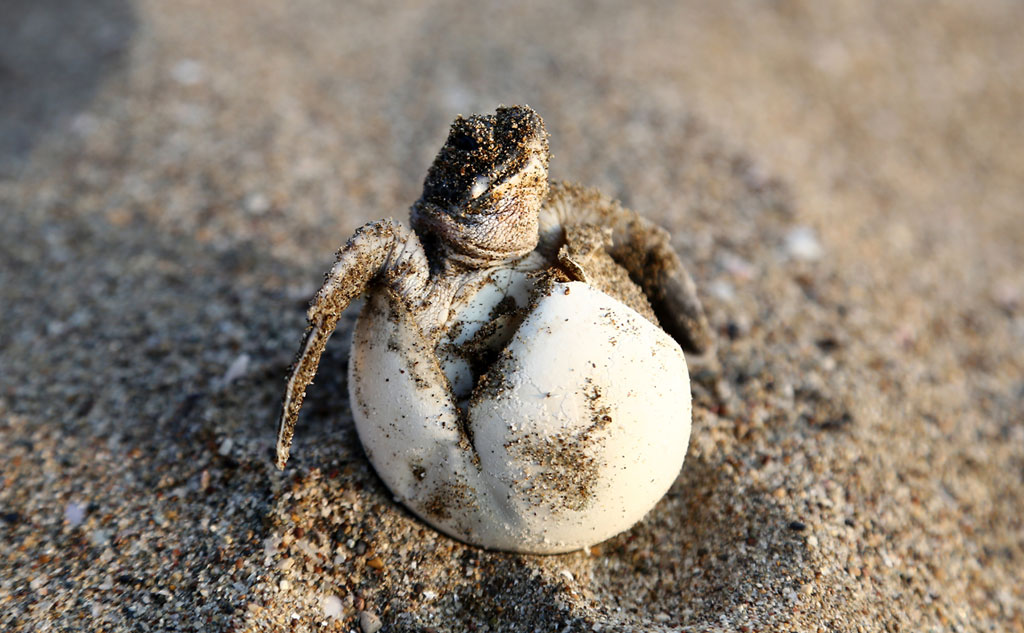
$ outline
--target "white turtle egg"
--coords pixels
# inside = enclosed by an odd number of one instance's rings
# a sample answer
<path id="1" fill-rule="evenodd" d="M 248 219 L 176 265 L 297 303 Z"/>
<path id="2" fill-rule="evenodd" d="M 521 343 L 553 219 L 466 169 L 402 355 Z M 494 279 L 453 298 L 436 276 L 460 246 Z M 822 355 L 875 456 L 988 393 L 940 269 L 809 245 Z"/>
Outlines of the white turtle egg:
<path id="1" fill-rule="evenodd" d="M 521 271 L 502 270 L 469 299 L 456 303 L 449 330 L 436 351 L 421 338 L 409 314 L 386 293 L 372 293 L 355 328 L 348 380 L 357 430 L 371 462 L 394 494 L 423 520 L 458 539 L 487 548 L 532 553 L 554 553 L 576 550 L 604 540 L 633 526 L 657 503 L 675 479 L 683 463 L 690 433 L 691 401 L 686 363 L 679 345 L 661 329 L 615 299 L 581 282 L 557 283 L 533 300 L 531 309 L 510 310 L 513 304 L 526 307 L 531 282 Z M 482 376 L 473 376 L 472 363 L 460 360 L 458 351 L 476 337 L 497 345 Z"/>

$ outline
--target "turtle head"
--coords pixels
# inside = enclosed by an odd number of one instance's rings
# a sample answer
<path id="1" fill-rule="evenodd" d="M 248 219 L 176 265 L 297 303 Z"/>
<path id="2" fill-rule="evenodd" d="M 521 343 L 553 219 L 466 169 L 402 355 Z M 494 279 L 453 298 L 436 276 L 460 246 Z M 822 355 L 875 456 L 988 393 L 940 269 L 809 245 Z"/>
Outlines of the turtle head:
<path id="1" fill-rule="evenodd" d="M 538 241 L 538 213 L 548 193 L 548 170 L 549 154 L 547 134 L 541 117 L 528 106 L 499 107 L 494 115 L 459 116 L 453 123 L 448 137 L 428 172 L 421 197 L 412 207 L 411 221 L 417 233 L 434 237 L 444 246 L 448 256 L 475 266 L 514 260 L 532 251 Z"/>

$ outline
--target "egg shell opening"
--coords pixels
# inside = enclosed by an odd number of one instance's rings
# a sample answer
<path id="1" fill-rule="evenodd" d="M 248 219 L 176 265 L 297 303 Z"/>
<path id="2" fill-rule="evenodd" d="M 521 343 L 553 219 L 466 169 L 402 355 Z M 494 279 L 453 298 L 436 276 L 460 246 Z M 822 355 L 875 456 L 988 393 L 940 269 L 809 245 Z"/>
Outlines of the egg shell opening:
<path id="1" fill-rule="evenodd" d="M 679 474 L 688 444 L 691 420 L 689 379 L 683 354 L 674 340 L 647 319 L 611 297 L 580 282 L 554 283 L 548 293 L 540 298 L 475 390 L 465 413 L 456 408 L 438 358 L 421 337 L 401 303 L 380 291 L 368 299 L 354 333 L 349 382 L 357 430 L 371 463 L 396 497 L 432 526 L 459 539 L 486 548 L 533 553 L 555 553 L 575 550 L 604 540 L 634 525 L 654 506 Z"/>

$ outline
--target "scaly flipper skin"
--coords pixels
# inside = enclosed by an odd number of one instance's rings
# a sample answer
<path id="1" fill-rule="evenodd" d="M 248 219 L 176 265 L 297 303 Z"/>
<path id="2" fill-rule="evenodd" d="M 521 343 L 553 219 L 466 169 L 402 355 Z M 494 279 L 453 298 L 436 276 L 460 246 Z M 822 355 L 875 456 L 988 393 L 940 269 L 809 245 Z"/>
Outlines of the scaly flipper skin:
<path id="1" fill-rule="evenodd" d="M 712 348 L 713 338 L 702 306 L 697 296 L 695 285 L 672 246 L 667 231 L 597 191 L 565 183 L 553 183 L 549 197 L 540 215 L 541 249 L 555 251 L 565 239 L 567 228 L 574 225 L 592 225 L 611 228 L 612 238 L 608 253 L 643 290 L 661 325 L 688 352 L 701 354 Z"/>
<path id="2" fill-rule="evenodd" d="M 305 396 L 305 391 L 315 376 L 323 351 L 345 308 L 374 282 L 383 282 L 402 297 L 421 296 L 426 283 L 426 256 L 417 236 L 393 220 L 387 219 L 362 226 L 338 253 L 336 261 L 310 306 L 307 315 L 309 325 L 287 383 L 279 424 L 276 462 L 279 469 L 283 469 L 288 459 L 295 425 Z"/>

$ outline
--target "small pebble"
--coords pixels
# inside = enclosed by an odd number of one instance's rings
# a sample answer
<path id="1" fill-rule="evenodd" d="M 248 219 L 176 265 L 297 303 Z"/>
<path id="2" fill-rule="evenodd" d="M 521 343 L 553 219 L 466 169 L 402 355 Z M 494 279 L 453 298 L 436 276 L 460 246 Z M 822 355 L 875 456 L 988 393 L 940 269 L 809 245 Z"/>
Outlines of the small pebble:
<path id="1" fill-rule="evenodd" d="M 249 372 L 250 356 L 246 353 L 242 353 L 234 359 L 221 379 L 221 386 L 226 387 L 244 376 Z"/>
<path id="2" fill-rule="evenodd" d="M 795 531 L 802 531 L 806 529 L 806 524 L 800 521 L 792 521 L 788 524 L 788 528 Z"/>
<path id="3" fill-rule="evenodd" d="M 724 250 L 717 258 L 719 263 L 725 270 L 736 278 L 745 281 L 753 278 L 757 271 L 756 267 L 748 261 L 737 255 Z"/>
<path id="4" fill-rule="evenodd" d="M 785 249 L 788 255 L 795 259 L 807 261 L 819 260 L 823 254 L 823 249 L 813 229 L 805 226 L 799 226 L 790 230 L 785 239 Z"/>
<path id="5" fill-rule="evenodd" d="M 109 530 L 102 529 L 98 529 L 91 532 L 89 536 L 89 540 L 92 545 L 96 547 L 103 547 L 108 543 L 111 537 L 111 534 Z"/>
<path id="6" fill-rule="evenodd" d="M 174 65 L 171 71 L 172 77 L 179 83 L 183 85 L 190 86 L 199 84 L 203 81 L 205 72 L 202 64 L 195 60 L 191 59 L 182 59 Z"/>
<path id="7" fill-rule="evenodd" d="M 79 526 L 84 521 L 86 507 L 73 501 L 67 504 L 64 511 L 64 517 L 70 527 L 74 528 Z"/>
<path id="8" fill-rule="evenodd" d="M 337 619 L 341 618 L 343 614 L 343 604 L 340 598 L 334 595 L 330 595 L 323 598 L 322 605 L 323 612 L 326 617 Z"/>
<path id="9" fill-rule="evenodd" d="M 730 303 L 736 299 L 736 293 L 733 285 L 727 281 L 721 280 L 716 280 L 708 284 L 707 291 L 710 295 L 724 302 Z"/>
<path id="10" fill-rule="evenodd" d="M 262 215 L 270 209 L 271 205 L 269 198 L 264 193 L 250 193 L 244 200 L 244 208 L 247 213 L 254 215 Z"/>
<path id="11" fill-rule="evenodd" d="M 382 623 L 379 617 L 374 613 L 367 611 L 362 611 L 359 616 L 360 626 L 363 633 L 377 633 L 382 627 Z"/>

